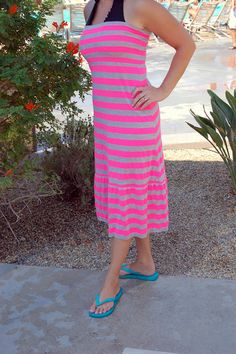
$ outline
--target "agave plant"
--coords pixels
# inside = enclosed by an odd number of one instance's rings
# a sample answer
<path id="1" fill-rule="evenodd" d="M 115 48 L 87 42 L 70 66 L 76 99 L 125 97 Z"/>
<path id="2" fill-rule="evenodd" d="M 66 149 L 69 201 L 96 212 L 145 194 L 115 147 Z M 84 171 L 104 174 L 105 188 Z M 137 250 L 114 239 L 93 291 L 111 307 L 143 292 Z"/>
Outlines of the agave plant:
<path id="1" fill-rule="evenodd" d="M 228 168 L 233 184 L 233 190 L 236 195 L 236 88 L 233 95 L 227 90 L 225 94 L 227 102 L 222 100 L 218 95 L 211 90 L 207 90 L 207 91 L 211 98 L 211 105 L 212 111 L 210 111 L 211 117 L 207 114 L 204 107 L 205 117 L 195 114 L 191 109 L 190 111 L 199 126 L 195 126 L 188 122 L 186 122 L 188 125 L 204 137 L 214 148 L 221 157 Z"/>

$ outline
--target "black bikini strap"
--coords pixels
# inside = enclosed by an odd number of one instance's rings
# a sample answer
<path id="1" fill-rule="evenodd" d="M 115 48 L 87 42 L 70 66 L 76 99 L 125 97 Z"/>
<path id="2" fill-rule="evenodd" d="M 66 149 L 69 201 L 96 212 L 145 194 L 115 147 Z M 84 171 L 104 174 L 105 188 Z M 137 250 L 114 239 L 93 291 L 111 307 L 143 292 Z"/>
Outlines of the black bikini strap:
<path id="1" fill-rule="evenodd" d="M 113 0 L 113 4 L 111 9 L 108 14 L 105 20 L 106 21 L 121 21 L 125 22 L 124 16 L 123 5 L 124 4 L 124 0 Z"/>

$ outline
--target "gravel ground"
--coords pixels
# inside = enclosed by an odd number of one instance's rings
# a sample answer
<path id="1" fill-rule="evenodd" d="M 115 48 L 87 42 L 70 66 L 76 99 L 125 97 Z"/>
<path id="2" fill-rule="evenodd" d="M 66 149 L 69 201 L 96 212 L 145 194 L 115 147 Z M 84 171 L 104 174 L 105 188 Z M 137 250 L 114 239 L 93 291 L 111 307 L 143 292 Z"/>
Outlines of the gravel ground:
<path id="1" fill-rule="evenodd" d="M 178 275 L 182 274 L 203 277 L 236 279 L 236 196 L 232 192 L 232 185 L 225 166 L 218 155 L 210 150 L 196 148 L 194 149 L 164 149 L 169 190 L 170 227 L 168 232 L 156 234 L 151 234 L 153 256 L 158 273 L 168 275 Z M 14 263 L 27 265 L 54 266 L 68 268 L 84 268 L 96 270 L 106 270 L 110 261 L 110 240 L 107 234 L 107 225 L 103 222 L 97 220 L 95 210 L 82 210 L 78 201 L 64 202 L 55 196 L 44 200 L 40 204 L 34 203 L 30 211 L 26 209 L 20 220 L 12 227 L 20 241 L 19 245 L 4 223 L 0 220 L 1 245 L 0 250 L 0 262 L 7 263 Z M 134 261 L 136 254 L 135 240 L 133 240 L 130 249 L 127 261 Z"/>

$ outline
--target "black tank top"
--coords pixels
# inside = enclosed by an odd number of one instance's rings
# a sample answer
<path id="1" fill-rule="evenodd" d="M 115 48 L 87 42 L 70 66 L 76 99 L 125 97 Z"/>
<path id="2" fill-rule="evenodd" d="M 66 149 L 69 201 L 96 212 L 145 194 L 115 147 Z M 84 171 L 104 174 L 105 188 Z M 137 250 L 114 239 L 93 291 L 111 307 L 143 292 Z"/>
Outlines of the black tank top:
<path id="1" fill-rule="evenodd" d="M 113 2 L 112 6 L 105 19 L 104 22 L 111 21 L 120 21 L 125 22 L 123 10 L 123 4 L 124 0 L 113 0 Z M 86 25 L 91 25 L 94 18 L 99 1 L 100 0 L 95 0 L 95 4 L 88 19 L 86 23 Z"/>

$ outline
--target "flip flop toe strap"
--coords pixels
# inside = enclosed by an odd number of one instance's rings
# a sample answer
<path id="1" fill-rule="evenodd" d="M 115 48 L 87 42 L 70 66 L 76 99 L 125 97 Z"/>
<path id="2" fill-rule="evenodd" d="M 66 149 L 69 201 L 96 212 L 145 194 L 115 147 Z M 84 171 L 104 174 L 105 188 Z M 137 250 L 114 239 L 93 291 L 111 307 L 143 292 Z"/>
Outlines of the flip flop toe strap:
<path id="1" fill-rule="evenodd" d="M 96 294 L 95 302 L 97 306 L 101 305 L 105 303 L 115 301 L 115 297 L 113 297 L 107 298 L 101 301 L 100 300 L 100 294 Z"/>

